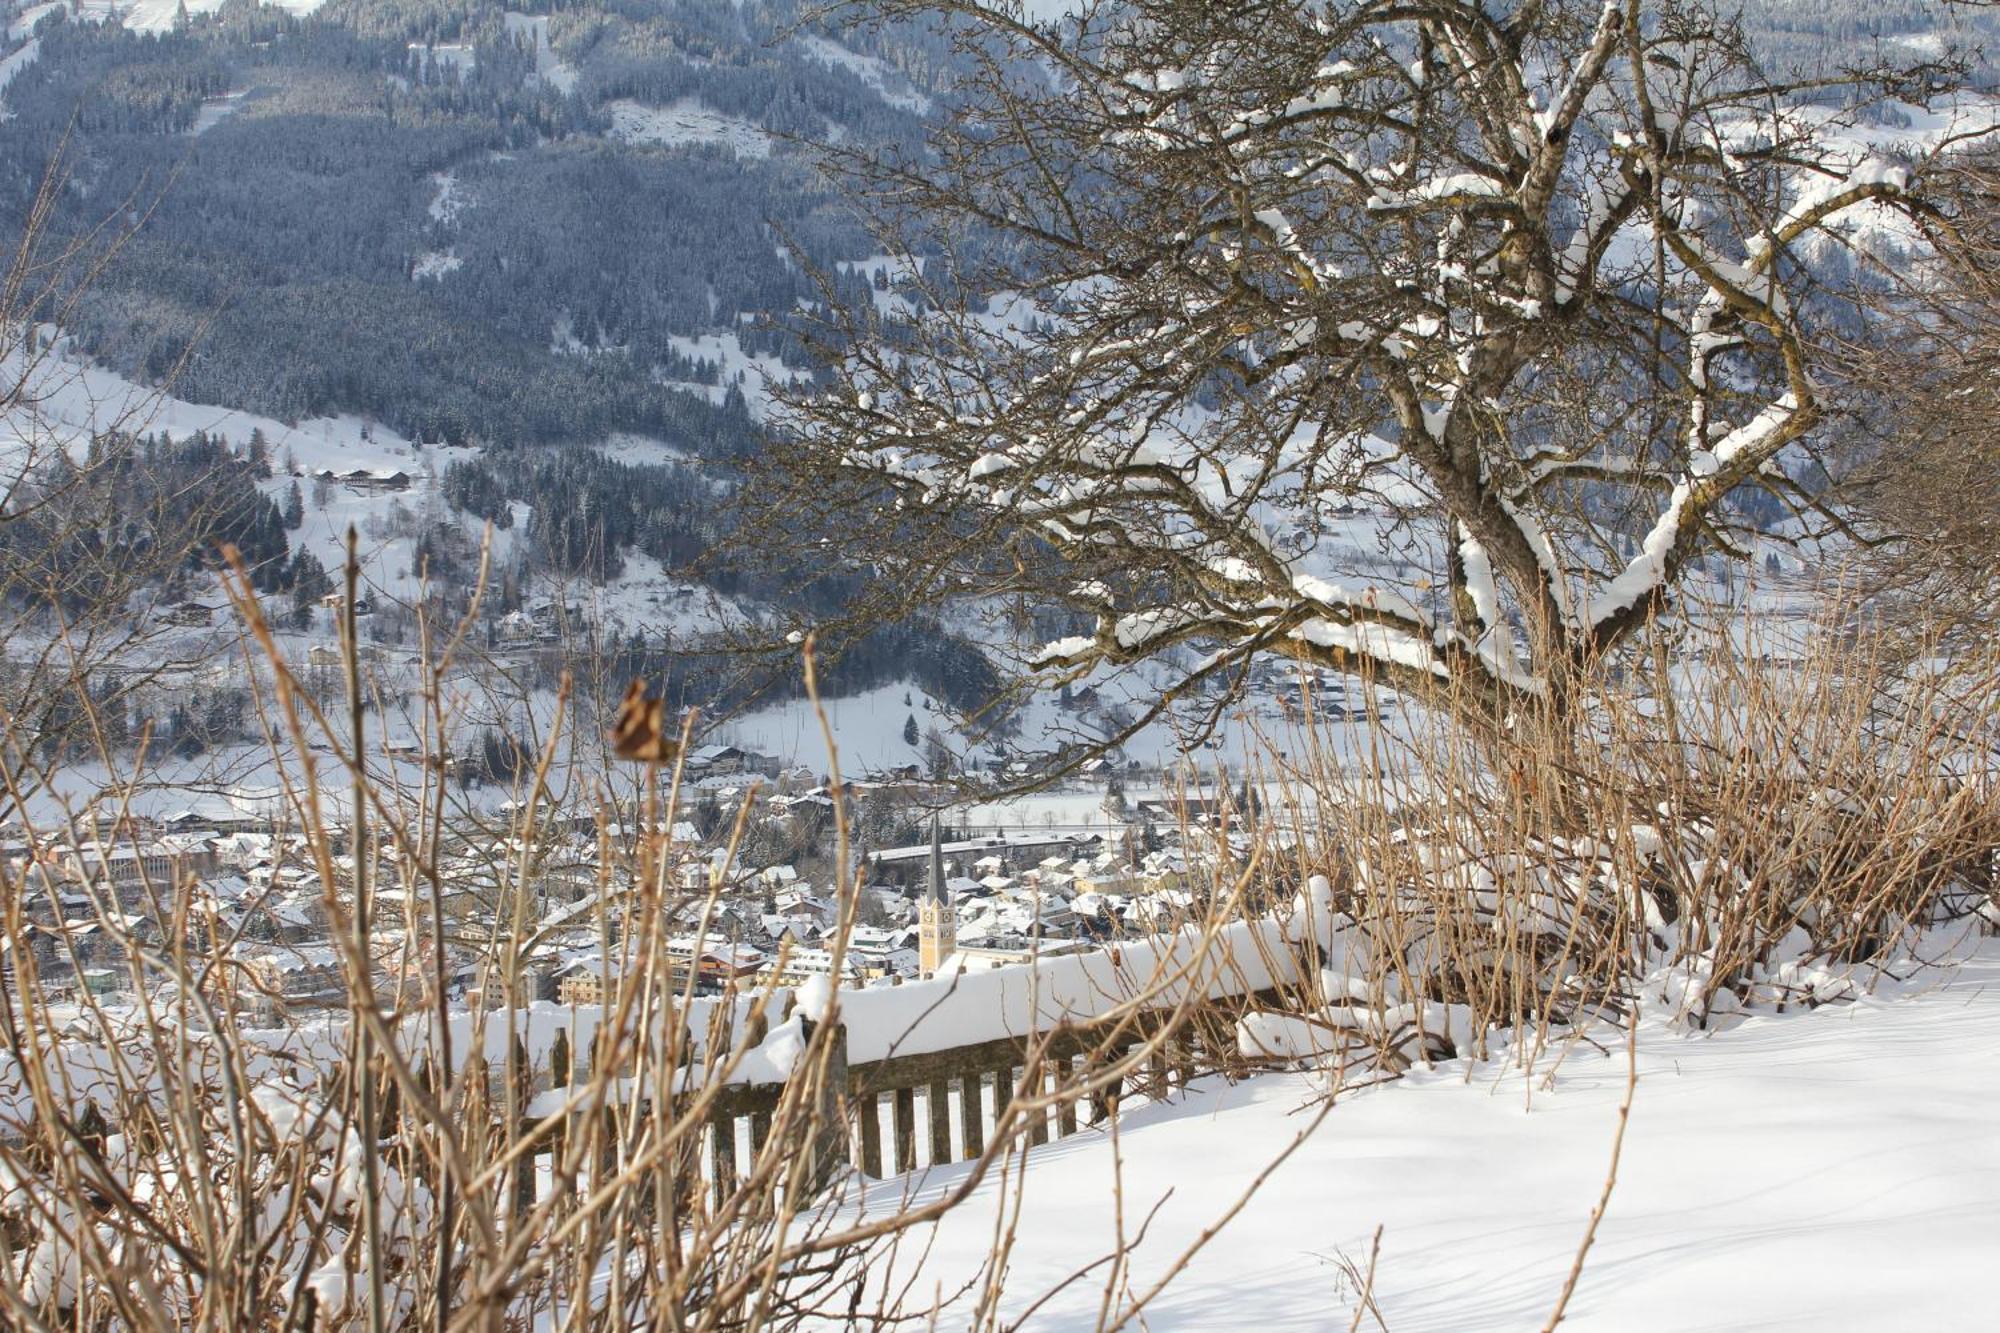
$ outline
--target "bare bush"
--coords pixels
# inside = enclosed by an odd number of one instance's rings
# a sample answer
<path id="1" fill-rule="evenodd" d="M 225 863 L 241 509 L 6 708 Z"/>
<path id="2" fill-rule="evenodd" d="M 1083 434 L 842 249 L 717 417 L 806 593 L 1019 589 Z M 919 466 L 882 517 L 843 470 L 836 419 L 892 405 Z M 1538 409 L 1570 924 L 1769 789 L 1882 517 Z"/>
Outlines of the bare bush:
<path id="1" fill-rule="evenodd" d="M 2000 925 L 1994 878 L 2000 835 L 1993 701 L 2000 696 L 2000 656 L 1988 650 L 1948 671 L 1892 669 L 1879 640 L 1841 637 L 1831 616 L 1809 636 L 1725 625 L 1712 631 L 1695 661 L 1621 683 L 1598 677 L 1591 695 L 1595 735 L 1573 750 L 1519 733 L 1495 749 L 1445 712 L 1429 714 L 1398 743 L 1393 728 L 1374 728 L 1369 759 L 1359 766 L 1307 733 L 1289 780 L 1314 793 L 1319 820 L 1298 873 L 1315 876 L 1318 937 L 1328 953 L 1318 1036 L 1278 1024 L 1266 1044 L 1273 1052 L 1317 1045 L 1393 1071 L 1419 1059 L 1484 1054 L 1501 1044 L 1530 1059 L 1548 1040 L 1624 1019 L 1636 1003 L 1699 1026 L 1756 1008 L 1810 1007 L 1859 994 L 1882 968 L 1905 974 L 1938 946 L 1932 931 Z"/>

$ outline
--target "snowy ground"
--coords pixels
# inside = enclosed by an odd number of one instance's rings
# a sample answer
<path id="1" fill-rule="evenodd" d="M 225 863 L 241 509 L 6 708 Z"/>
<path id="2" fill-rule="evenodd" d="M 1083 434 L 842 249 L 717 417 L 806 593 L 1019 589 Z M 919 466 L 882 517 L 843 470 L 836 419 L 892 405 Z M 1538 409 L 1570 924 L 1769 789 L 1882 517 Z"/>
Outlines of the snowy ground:
<path id="1" fill-rule="evenodd" d="M 683 99 L 665 107 L 654 107 L 629 99 L 616 99 L 604 105 L 611 118 L 610 137 L 627 145 L 676 147 L 691 144 L 710 144 L 727 148 L 738 157 L 765 158 L 772 154 L 773 138 L 757 125 L 720 113 L 692 99 Z"/>
<path id="2" fill-rule="evenodd" d="M 824 702 L 825 720 L 833 735 L 843 773 L 853 776 L 867 771 L 923 762 L 922 732 L 935 723 L 945 728 L 945 716 L 921 689 L 899 683 Z M 713 739 L 824 770 L 827 762 L 827 749 L 820 719 L 808 700 L 796 699 L 774 704 L 725 723 Z M 902 738 L 905 721 L 916 717 L 921 741 L 913 747 Z"/>
<path id="3" fill-rule="evenodd" d="M 802 50 L 811 58 L 829 67 L 846 69 L 871 87 L 890 105 L 926 115 L 931 107 L 930 99 L 911 88 L 906 79 L 880 59 L 858 53 L 839 43 L 817 34 L 804 34 L 797 39 Z"/>
<path id="4" fill-rule="evenodd" d="M 181 0 L 135 0 L 119 7 L 124 16 L 125 26 L 137 32 L 166 32 L 173 26 Z M 324 0 L 265 0 L 275 6 L 301 16 L 312 13 L 321 7 Z M 220 8 L 223 0 L 186 0 L 186 9 L 190 15 L 210 13 Z"/>
<path id="5" fill-rule="evenodd" d="M 669 337 L 668 344 L 674 352 L 691 360 L 709 362 L 717 368 L 716 384 L 669 382 L 670 386 L 705 396 L 710 402 L 718 405 L 724 402 L 732 385 L 741 391 L 753 418 L 762 420 L 770 400 L 769 386 L 799 381 L 807 372 L 786 365 L 776 356 L 745 352 L 738 335 L 732 332 L 694 336 L 676 335 Z"/>
<path id="6" fill-rule="evenodd" d="M 504 16 L 506 30 L 510 36 L 519 36 L 524 33 L 532 34 L 536 57 L 536 77 L 559 92 L 567 94 L 574 90 L 577 79 L 576 71 L 555 56 L 548 39 L 549 16 L 531 16 L 511 9 Z"/>
<path id="7" fill-rule="evenodd" d="M 190 136 L 199 136 L 240 110 L 250 93 L 248 88 L 205 99 L 189 132 Z"/>
<path id="8" fill-rule="evenodd" d="M 1758 1017 L 1716 1036 L 1643 1028 L 1637 1089 L 1616 1187 L 1564 1328 L 1614 1330 L 1944 1329 L 1993 1326 L 1992 1266 L 2000 1254 L 2000 941 L 1986 940 L 1956 974 L 1926 973 L 1903 994 L 1787 1016 Z M 1550 1315 L 1604 1180 L 1626 1075 L 1623 1049 L 1607 1057 L 1582 1049 L 1559 1067 L 1551 1091 L 1521 1073 L 1447 1066 L 1345 1098 L 1144 1316 L 1150 1329 L 1346 1329 L 1356 1302 L 1341 1256 L 1365 1269 L 1375 1227 L 1383 1228 L 1374 1294 L 1383 1327 L 1397 1331 L 1538 1329 Z M 1119 1143 L 1127 1230 L 1161 1204 L 1133 1263 L 1132 1290 L 1148 1288 L 1311 1119 L 1312 1090 L 1304 1076 L 1269 1076 L 1127 1115 Z M 1091 1132 L 1034 1150 L 1003 1306 L 1010 1316 L 1113 1246 L 1116 1190 L 1111 1142 Z M 992 1180 L 946 1221 L 918 1276 L 918 1289 L 953 1291 L 985 1262 L 1001 1190 Z M 1027 1323 L 1030 1330 L 1094 1327 L 1104 1282 L 1100 1269 L 1057 1296 Z M 928 1176 L 916 1193 L 927 1199 L 962 1178 L 960 1167 Z M 900 1181 L 876 1188 L 873 1207 L 900 1203 Z"/>
<path id="9" fill-rule="evenodd" d="M 0 59 L 0 93 L 4 90 L 20 72 L 39 57 L 39 39 L 31 39 L 9 54 Z M 0 105 L 0 119 L 4 119 L 11 115 Z"/>

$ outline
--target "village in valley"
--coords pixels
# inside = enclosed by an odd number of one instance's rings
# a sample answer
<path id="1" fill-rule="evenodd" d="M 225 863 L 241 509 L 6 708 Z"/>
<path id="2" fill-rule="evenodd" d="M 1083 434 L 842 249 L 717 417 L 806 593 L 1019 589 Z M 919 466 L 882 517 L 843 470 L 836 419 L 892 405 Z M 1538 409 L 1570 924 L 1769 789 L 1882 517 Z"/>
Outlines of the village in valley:
<path id="1" fill-rule="evenodd" d="M 985 968 L 1055 956 L 1170 927 L 1200 913 L 1197 889 L 1248 851 L 1237 804 L 1252 792 L 1131 796 L 1117 779 L 1082 777 L 1034 801 L 1041 823 L 968 822 L 968 815 L 1026 817 L 1008 806 L 935 810 L 950 791 L 903 773 L 843 783 L 856 830 L 880 831 L 849 848 L 861 899 L 838 979 L 843 987 L 902 984 L 950 968 Z M 287 829 L 276 791 L 242 788 L 198 808 L 75 826 L 69 841 L 25 840 L 17 826 L 0 832 L 0 869 L 26 886 L 24 932 L 44 994 L 119 1005 L 156 982 L 141 958 L 164 942 L 147 901 L 167 884 L 187 887 L 190 947 L 227 956 L 242 1011 L 267 1025 L 344 1003 L 341 959 L 331 938 L 327 889 L 305 837 Z M 751 991 L 832 976 L 836 956 L 826 946 L 841 917 L 835 799 L 820 775 L 724 744 L 705 744 L 686 756 L 678 816 L 652 834 L 668 885 L 666 939 L 676 978 L 695 996 Z M 626 876 L 645 828 L 634 809 L 533 810 L 503 801 L 483 832 L 454 838 L 437 867 L 448 887 L 444 973 L 454 1005 L 479 1004 L 481 986 L 500 985 L 481 934 L 520 912 L 527 940 L 513 999 L 592 1007 L 614 993 L 631 938 L 646 927 L 635 895 L 605 893 L 614 871 Z M 429 893 L 394 846 L 379 842 L 372 873 L 378 986 L 383 993 L 423 994 L 438 974 Z M 337 830 L 332 899 L 352 894 L 355 867 L 350 832 Z M 108 906 L 130 937 L 105 926 Z"/>

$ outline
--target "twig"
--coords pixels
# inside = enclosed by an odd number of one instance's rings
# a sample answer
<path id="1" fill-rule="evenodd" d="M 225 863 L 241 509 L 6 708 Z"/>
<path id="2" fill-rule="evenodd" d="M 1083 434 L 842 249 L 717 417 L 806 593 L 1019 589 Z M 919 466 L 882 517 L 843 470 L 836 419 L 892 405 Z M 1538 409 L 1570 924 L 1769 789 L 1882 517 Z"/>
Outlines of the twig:
<path id="1" fill-rule="evenodd" d="M 1638 1080 L 1637 1059 L 1637 1036 L 1641 1006 L 1636 1002 L 1631 1005 L 1628 1029 L 1626 1083 L 1618 1114 L 1618 1122 L 1609 1165 L 1599 1198 L 1569 1271 L 1556 1305 L 1541 1333 L 1552 1333 L 1561 1322 L 1582 1274 L 1588 1254 L 1615 1187 L 1625 1134 Z"/>

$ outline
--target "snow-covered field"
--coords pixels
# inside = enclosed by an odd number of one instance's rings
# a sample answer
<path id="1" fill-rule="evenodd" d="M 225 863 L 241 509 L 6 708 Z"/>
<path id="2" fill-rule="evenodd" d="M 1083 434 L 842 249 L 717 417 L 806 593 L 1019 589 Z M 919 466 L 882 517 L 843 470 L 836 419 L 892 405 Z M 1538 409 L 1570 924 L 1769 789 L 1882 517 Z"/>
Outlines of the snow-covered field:
<path id="1" fill-rule="evenodd" d="M 752 123 L 722 114 L 691 99 L 683 99 L 665 107 L 654 107 L 629 99 L 617 99 L 604 104 L 611 119 L 610 137 L 628 145 L 673 147 L 694 144 L 711 144 L 723 147 L 740 157 L 769 158 L 774 142 L 770 134 Z"/>
<path id="2" fill-rule="evenodd" d="M 190 135 L 197 136 L 212 128 L 241 109 L 249 93 L 248 89 L 227 93 L 217 97 L 205 99 L 199 112 L 189 131 Z"/>
<path id="3" fill-rule="evenodd" d="M 536 57 L 536 77 L 559 92 L 567 94 L 574 90 L 577 78 L 576 71 L 558 58 L 551 48 L 548 37 L 549 16 L 532 16 L 516 11 L 508 11 L 504 17 L 507 32 L 511 35 L 532 34 Z"/>
<path id="4" fill-rule="evenodd" d="M 44 448 L 59 439 L 80 450 L 94 432 L 118 430 L 165 433 L 177 439 L 201 430 L 243 446 L 253 431 L 261 431 L 277 457 L 290 449 L 303 469 L 411 468 L 418 446 L 379 425 L 371 429 L 357 416 L 310 419 L 292 427 L 274 419 L 218 406 L 192 403 L 141 385 L 72 354 L 66 342 L 53 354 L 41 357 L 23 385 L 22 399 L 33 408 L 18 407 L 0 417 L 0 463 L 17 456 L 24 447 Z M 0 362 L 0 377 L 12 384 L 23 372 L 22 354 L 18 347 Z M 55 333 L 48 325 L 38 331 L 45 344 Z"/>
<path id="5" fill-rule="evenodd" d="M 673 387 L 705 396 L 711 403 L 722 404 L 732 386 L 741 391 L 753 417 L 761 419 L 769 404 L 768 385 L 789 383 L 802 377 L 806 372 L 786 366 L 778 357 L 745 352 L 736 333 L 670 336 L 668 342 L 673 351 L 692 360 L 709 362 L 717 366 L 717 382 L 713 384 L 670 382 Z"/>
<path id="6" fill-rule="evenodd" d="M 826 700 L 824 707 L 827 725 L 833 734 L 842 771 L 851 777 L 870 770 L 923 762 L 921 734 L 935 721 L 943 728 L 944 716 L 927 696 L 913 685 L 883 686 L 845 698 Z M 798 699 L 775 704 L 733 720 L 722 728 L 717 738 L 763 753 L 824 769 L 828 756 L 820 721 L 809 701 Z M 907 717 L 915 716 L 921 737 L 918 746 L 907 745 L 902 734 Z"/>
<path id="7" fill-rule="evenodd" d="M 1984 940 L 1956 973 L 1924 972 L 1900 991 L 1803 1014 L 1754 1018 L 1723 1034 L 1686 1034 L 1649 1020 L 1639 1037 L 1639 1076 L 1616 1186 L 1563 1327 L 1590 1330 L 1964 1329 L 1993 1326 L 1992 1268 L 2000 1250 L 2000 941 Z M 1375 1228 L 1382 1227 L 1372 1315 L 1357 1326 L 1406 1333 L 1540 1328 L 1550 1315 L 1604 1181 L 1626 1079 L 1625 1051 L 1578 1048 L 1554 1072 L 1442 1066 L 1379 1089 L 1347 1094 L 1144 1316 L 1149 1329 L 1347 1329 L 1357 1298 L 1343 1258 L 1365 1271 Z M 1153 1214 L 1127 1283 L 1144 1292 L 1313 1118 L 1314 1091 L 1305 1075 L 1269 1075 L 1126 1115 L 1117 1144 L 1090 1132 L 1033 1150 L 1002 1306 L 1009 1317 L 1114 1247 L 1119 1201 L 1128 1236 Z M 1004 1190 L 996 1178 L 943 1222 L 935 1247 L 902 1263 L 921 1291 L 954 1292 L 985 1263 Z M 1105 1282 L 1100 1268 L 1051 1299 L 1026 1325 L 1048 1330 L 1094 1327 Z M 915 1192 L 921 1202 L 961 1181 L 963 1167 L 930 1174 Z M 872 1208 L 902 1204 L 900 1181 L 874 1190 Z M 959 1327 L 954 1306 L 937 1326 Z"/>
<path id="8" fill-rule="evenodd" d="M 428 251 L 418 257 L 411 270 L 412 280 L 436 279 L 440 280 L 461 268 L 463 264 L 462 258 L 451 252 Z"/>
<path id="9" fill-rule="evenodd" d="M 419 507 L 451 461 L 471 455 L 470 449 L 419 445 L 382 426 L 353 415 L 308 419 L 292 425 L 256 414 L 190 402 L 135 383 L 101 366 L 85 363 L 63 344 L 28 371 L 23 398 L 34 405 L 0 413 L 0 472 L 27 459 L 46 459 L 55 448 L 80 449 L 95 433 L 112 430 L 165 434 L 178 439 L 202 431 L 244 449 L 254 431 L 267 440 L 276 474 L 263 487 L 279 500 L 294 480 L 285 471 L 293 465 L 308 476 L 323 470 L 403 471 L 413 478 L 411 491 L 375 495 L 335 485 L 325 505 L 309 501 L 303 529 L 291 540 L 310 549 L 332 571 L 344 560 L 345 533 L 350 523 L 360 530 L 366 579 L 374 590 L 409 602 L 418 592 L 414 535 L 405 531 L 384 535 L 384 521 L 397 505 Z M 18 348 L 0 361 L 0 378 L 11 384 L 22 374 L 23 356 Z M 496 556 L 503 556 L 515 532 L 496 534 Z M 43 340 L 54 334 L 44 325 Z"/>
<path id="10" fill-rule="evenodd" d="M 132 0 L 117 6 L 128 28 L 140 32 L 164 32 L 171 29 L 181 0 Z M 269 4 L 297 15 L 311 14 L 320 8 L 325 0 L 264 0 Z M 188 13 L 194 15 L 210 13 L 220 8 L 224 0 L 185 0 Z"/>

